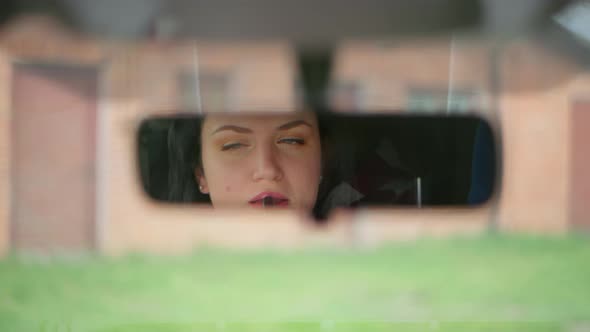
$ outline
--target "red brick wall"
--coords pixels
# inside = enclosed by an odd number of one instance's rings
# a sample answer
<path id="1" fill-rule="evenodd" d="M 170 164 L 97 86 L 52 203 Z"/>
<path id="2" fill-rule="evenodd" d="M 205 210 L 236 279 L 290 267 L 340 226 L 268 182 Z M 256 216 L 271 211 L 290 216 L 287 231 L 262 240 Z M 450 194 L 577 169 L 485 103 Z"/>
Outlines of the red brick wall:
<path id="1" fill-rule="evenodd" d="M 0 253 L 7 253 L 14 245 L 13 237 L 16 232 L 12 226 L 15 212 L 13 208 L 15 203 L 13 193 L 15 182 L 13 178 L 15 171 L 12 167 L 14 163 L 15 148 L 13 138 L 15 117 L 12 100 L 13 86 L 13 67 L 15 63 L 70 64 L 76 66 L 96 65 L 102 62 L 107 56 L 110 46 L 81 38 L 67 33 L 50 20 L 40 17 L 31 17 L 19 21 L 12 25 L 4 26 L 0 33 L 0 199 Z M 62 127 L 53 129 L 58 132 L 68 128 L 65 122 Z M 67 210 L 67 202 L 60 201 L 60 206 Z M 58 188 L 55 194 L 56 199 L 60 197 Z M 51 105 L 50 100 L 46 100 L 48 107 Z M 92 134 L 86 130 L 85 134 Z"/>
<path id="2" fill-rule="evenodd" d="M 178 110 L 178 96 L 175 87 L 178 70 L 194 67 L 195 45 L 201 70 L 228 73 L 236 92 L 232 98 L 235 109 L 291 109 L 295 106 L 293 59 L 288 46 L 279 42 L 257 45 L 228 46 L 187 42 L 178 49 L 157 42 L 127 47 L 84 39 L 66 34 L 43 21 L 37 25 L 22 24 L 0 34 L 0 188 L 0 252 L 9 247 L 10 221 L 10 139 L 11 108 L 7 97 L 10 93 L 10 62 L 16 59 L 31 61 L 71 61 L 83 64 L 102 65 L 103 92 L 99 108 L 101 156 L 97 163 L 100 179 L 97 244 L 104 253 L 121 253 L 129 251 L 184 252 L 197 245 L 210 244 L 244 247 L 268 246 L 291 247 L 312 244 L 352 244 L 374 245 L 389 239 L 409 239 L 425 235 L 441 235 L 459 232 L 481 232 L 495 215 L 503 230 L 560 232 L 567 229 L 571 186 L 569 144 L 571 98 L 589 93 L 588 79 L 566 81 L 539 90 L 539 84 L 552 77 L 562 78 L 580 70 L 561 65 L 555 58 L 542 56 L 531 59 L 530 55 L 544 54 L 542 50 L 525 45 L 516 47 L 516 54 L 503 64 L 504 76 L 500 113 L 495 115 L 490 106 L 489 50 L 487 46 L 456 42 L 453 76 L 453 84 L 458 88 L 472 86 L 482 92 L 482 111 L 492 118 L 496 115 L 501 119 L 504 146 L 503 179 L 497 213 L 492 211 L 494 203 L 476 210 L 426 209 L 422 210 L 364 211 L 353 216 L 342 213 L 326 228 L 317 230 L 293 214 L 266 215 L 249 212 L 213 211 L 207 208 L 167 206 L 149 201 L 140 189 L 136 159 L 135 132 L 141 119 L 149 114 Z M 450 46 L 448 40 L 428 45 L 412 43 L 401 48 L 394 45 L 376 46 L 365 43 L 345 43 L 335 64 L 335 79 L 360 81 L 364 87 L 363 106 L 378 110 L 406 107 L 408 89 L 414 86 L 446 86 L 449 81 Z M 545 68 L 553 68 L 547 76 L 536 75 Z"/>
<path id="3" fill-rule="evenodd" d="M 488 110 L 489 76 L 489 57 L 487 45 L 468 40 L 456 40 L 451 47 L 451 39 L 414 41 L 410 40 L 381 45 L 374 42 L 356 42 L 344 43 L 339 47 L 334 66 L 334 80 L 344 82 L 351 81 L 358 82 L 362 90 L 361 107 L 369 111 L 396 111 L 408 109 L 408 94 L 412 88 L 427 88 L 438 89 L 444 92 L 449 87 L 451 71 L 451 62 L 453 66 L 451 82 L 454 89 L 470 88 L 481 94 L 479 111 L 484 113 Z"/>
<path id="4" fill-rule="evenodd" d="M 590 230 L 590 148 L 587 146 L 590 141 L 590 100 L 584 100 L 572 100 L 571 105 L 571 120 L 572 124 L 571 135 L 571 172 L 570 176 L 571 190 L 571 215 L 570 215 L 572 226 L 577 229 Z"/>
<path id="5" fill-rule="evenodd" d="M 97 73 L 94 68 L 62 65 L 13 65 L 12 108 L 13 139 L 11 160 L 12 166 L 12 207 L 13 247 L 20 251 L 88 250 L 94 248 L 95 154 L 97 87 Z"/>
<path id="6" fill-rule="evenodd" d="M 8 58 L 4 50 L 0 50 L 0 255 L 7 252 L 10 247 L 10 235 L 12 231 L 10 226 L 11 210 L 11 164 L 10 160 L 11 152 L 11 133 L 12 114 L 10 108 L 10 97 L 11 91 L 10 84 L 11 70 Z"/>
<path id="7" fill-rule="evenodd" d="M 533 43 L 514 43 L 505 49 L 502 57 L 502 98 L 500 104 L 504 150 L 504 173 L 500 198 L 499 223 L 503 229 L 514 231 L 541 232 L 564 232 L 569 230 L 570 187 L 571 169 L 570 141 L 571 123 L 571 101 L 577 94 L 590 91 L 590 85 L 576 81 L 579 77 L 589 75 L 571 62 L 565 61 L 554 53 L 543 49 Z"/>

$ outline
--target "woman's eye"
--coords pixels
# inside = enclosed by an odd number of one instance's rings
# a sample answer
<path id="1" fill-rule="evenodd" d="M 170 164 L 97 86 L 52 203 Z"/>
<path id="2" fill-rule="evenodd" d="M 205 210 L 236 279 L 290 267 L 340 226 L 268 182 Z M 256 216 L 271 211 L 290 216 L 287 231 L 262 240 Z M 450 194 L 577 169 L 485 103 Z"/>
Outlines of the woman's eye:
<path id="1" fill-rule="evenodd" d="M 223 144 L 221 149 L 222 151 L 235 150 L 245 146 L 245 144 L 238 142 L 231 142 L 233 143 L 229 143 Z"/>
<path id="2" fill-rule="evenodd" d="M 301 138 L 291 137 L 286 137 L 288 138 L 283 138 L 279 139 L 278 143 L 283 143 L 293 145 L 303 145 L 305 142 L 305 140 Z"/>

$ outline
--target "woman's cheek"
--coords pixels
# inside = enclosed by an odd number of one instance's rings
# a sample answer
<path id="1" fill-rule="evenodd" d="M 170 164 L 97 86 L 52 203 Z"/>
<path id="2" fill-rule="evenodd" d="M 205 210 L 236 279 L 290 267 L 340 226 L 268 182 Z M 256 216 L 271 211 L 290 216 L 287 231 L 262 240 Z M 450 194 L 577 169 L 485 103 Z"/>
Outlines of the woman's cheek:
<path id="1" fill-rule="evenodd" d="M 216 181 L 219 185 L 218 188 L 223 190 L 223 192 L 228 193 L 233 192 L 235 187 L 239 186 L 245 176 L 244 171 L 244 167 L 240 167 L 240 165 L 231 165 L 225 164 L 223 165 L 218 165 L 217 170 L 217 177 Z"/>

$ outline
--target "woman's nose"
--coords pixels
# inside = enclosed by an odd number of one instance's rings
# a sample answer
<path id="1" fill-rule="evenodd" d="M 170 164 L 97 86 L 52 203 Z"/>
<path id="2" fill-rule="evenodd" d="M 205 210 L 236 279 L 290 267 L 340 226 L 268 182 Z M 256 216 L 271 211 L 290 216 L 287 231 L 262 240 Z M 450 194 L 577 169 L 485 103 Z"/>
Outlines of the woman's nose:
<path id="1" fill-rule="evenodd" d="M 273 147 L 258 147 L 255 152 L 256 163 L 253 175 L 253 179 L 256 181 L 265 180 L 273 181 L 277 181 L 281 179 L 283 175 L 278 159 L 277 153 Z"/>

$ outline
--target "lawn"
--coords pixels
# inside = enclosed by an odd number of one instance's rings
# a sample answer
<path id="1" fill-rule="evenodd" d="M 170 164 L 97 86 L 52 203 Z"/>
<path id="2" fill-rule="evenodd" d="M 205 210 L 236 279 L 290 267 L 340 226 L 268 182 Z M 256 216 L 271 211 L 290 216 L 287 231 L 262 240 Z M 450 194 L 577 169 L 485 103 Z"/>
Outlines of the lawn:
<path id="1" fill-rule="evenodd" d="M 0 331 L 92 331 L 111 332 L 122 331 L 377 331 L 590 331 L 590 238 L 582 236 L 553 238 L 487 235 L 482 237 L 432 240 L 393 244 L 379 249 L 311 249 L 297 252 L 263 251 L 242 252 L 201 248 L 191 255 L 179 257 L 164 257 L 137 255 L 115 258 L 100 257 L 52 258 L 10 257 L 0 261 Z"/>

